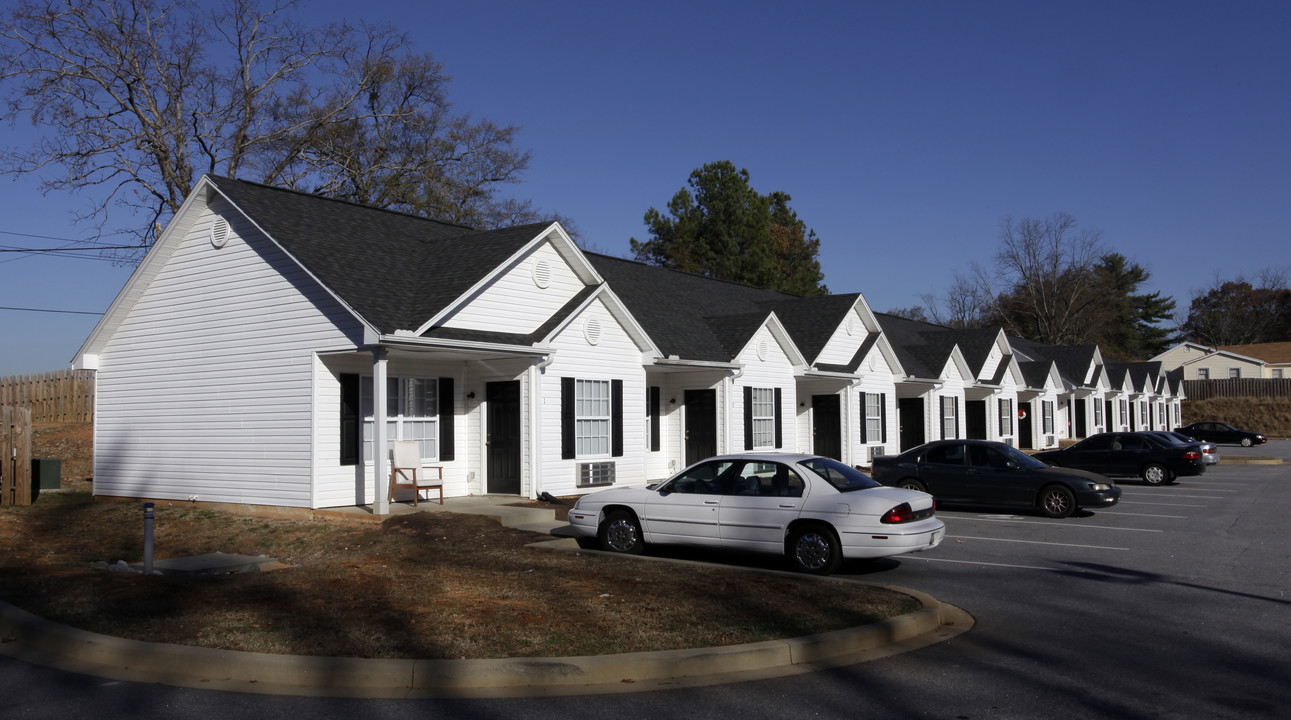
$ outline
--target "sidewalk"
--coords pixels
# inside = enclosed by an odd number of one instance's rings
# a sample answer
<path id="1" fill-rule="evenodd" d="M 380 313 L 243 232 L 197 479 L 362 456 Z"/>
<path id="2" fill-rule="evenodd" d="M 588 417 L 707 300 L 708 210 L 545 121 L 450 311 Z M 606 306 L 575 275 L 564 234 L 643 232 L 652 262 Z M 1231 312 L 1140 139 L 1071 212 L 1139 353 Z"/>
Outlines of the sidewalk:
<path id="1" fill-rule="evenodd" d="M 966 612 L 911 589 L 891 588 L 919 599 L 923 608 L 906 615 L 852 629 L 806 637 L 724 647 L 580 657 L 461 660 L 405 660 L 287 656 L 141 642 L 91 633 L 55 624 L 0 602 L 0 652 L 23 661 L 111 679 L 264 694 L 381 698 L 404 697 L 506 697 L 613 693 L 715 684 L 789 675 L 867 661 L 945 641 L 970 629 L 974 620 Z M 506 526 L 559 536 L 568 525 L 557 521 L 553 510 L 513 506 L 515 496 L 451 498 L 444 503 L 392 504 L 391 513 L 440 512 L 479 514 L 497 518 Z M 570 536 L 533 544 L 541 550 L 584 552 Z M 376 519 L 366 507 L 318 512 Z M 820 578 L 820 582 L 854 582 L 846 579 Z"/>

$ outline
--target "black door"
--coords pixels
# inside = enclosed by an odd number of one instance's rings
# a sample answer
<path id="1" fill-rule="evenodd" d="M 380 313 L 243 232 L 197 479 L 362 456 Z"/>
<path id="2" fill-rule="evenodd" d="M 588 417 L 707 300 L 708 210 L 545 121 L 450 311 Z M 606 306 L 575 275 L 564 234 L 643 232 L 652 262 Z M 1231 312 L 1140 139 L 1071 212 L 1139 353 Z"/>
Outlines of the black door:
<path id="1" fill-rule="evenodd" d="M 1033 438 L 1033 404 L 1029 402 L 1019 404 L 1018 435 L 1019 447 L 1023 449 L 1034 449 Z"/>
<path id="2" fill-rule="evenodd" d="M 1076 437 L 1081 438 L 1087 437 L 1088 433 L 1086 413 L 1086 401 L 1083 399 L 1078 399 L 1075 401 L 1076 427 Z"/>
<path id="3" fill-rule="evenodd" d="M 841 414 L 840 397 L 836 395 L 812 395 L 813 423 L 813 453 L 841 461 Z"/>
<path id="4" fill-rule="evenodd" d="M 1112 400 L 1105 400 L 1105 407 L 1104 422 L 1103 431 L 1109 431 L 1116 426 L 1116 425 L 1113 419 L 1113 409 L 1114 405 Z"/>
<path id="5" fill-rule="evenodd" d="M 688 390 L 684 392 L 685 414 L 685 444 L 686 464 L 689 465 L 717 454 L 716 392 L 713 388 L 706 390 Z"/>
<path id="6" fill-rule="evenodd" d="M 486 443 L 487 449 L 486 492 L 500 494 L 520 494 L 520 381 L 504 381 L 486 383 L 487 416 Z"/>
<path id="7" fill-rule="evenodd" d="M 965 428 L 967 439 L 978 439 L 987 440 L 987 404 L 985 400 L 966 400 L 965 405 Z"/>
<path id="8" fill-rule="evenodd" d="M 898 399 L 898 416 L 900 443 L 900 451 L 904 451 L 922 444 L 926 441 L 924 423 L 924 397 Z"/>

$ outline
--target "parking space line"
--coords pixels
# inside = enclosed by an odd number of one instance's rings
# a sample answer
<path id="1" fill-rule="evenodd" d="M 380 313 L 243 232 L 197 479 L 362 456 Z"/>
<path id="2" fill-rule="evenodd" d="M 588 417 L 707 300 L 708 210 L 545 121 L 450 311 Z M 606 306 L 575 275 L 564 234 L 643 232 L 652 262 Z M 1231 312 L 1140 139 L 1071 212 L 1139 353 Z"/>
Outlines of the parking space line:
<path id="1" fill-rule="evenodd" d="M 1099 515 L 1122 515 L 1129 516 L 1150 517 L 1180 519 L 1186 519 L 1190 516 L 1163 515 L 1161 514 L 1135 513 L 1125 512 L 1116 512 L 1104 510 L 1100 510 Z"/>
<path id="2" fill-rule="evenodd" d="M 1034 524 L 1043 525 L 1051 527 L 1072 527 L 1126 531 L 1149 532 L 1157 533 L 1164 532 L 1163 530 L 1134 528 L 1124 528 L 1108 526 L 1079 524 L 1073 523 L 1047 522 L 1020 520 L 995 519 L 976 517 L 969 517 L 963 516 L 959 517 L 949 516 L 949 519 L 966 519 L 984 522 L 1008 522 L 1020 524 Z M 948 516 L 939 515 L 944 521 Z"/>
<path id="3" fill-rule="evenodd" d="M 1219 493 L 1224 492 L 1232 493 L 1243 492 L 1249 492 L 1247 491 L 1232 489 L 1219 489 L 1213 488 L 1195 487 L 1190 483 L 1186 488 L 1191 491 L 1208 492 L 1215 492 Z"/>
<path id="4" fill-rule="evenodd" d="M 1121 505 L 1134 504 L 1166 506 L 1173 507 L 1182 507 L 1203 508 L 1207 507 L 1206 505 L 1194 504 L 1166 503 L 1128 500 L 1118 503 Z"/>
<path id="5" fill-rule="evenodd" d="M 1023 565 L 960 560 L 956 560 L 941 558 L 925 557 L 921 557 L 915 554 L 907 554 L 900 557 L 904 560 L 918 560 L 930 562 L 938 562 L 975 565 L 1022 569 L 1030 569 L 1050 571 L 1060 571 L 1064 569 L 1060 568 Z"/>
<path id="6" fill-rule="evenodd" d="M 946 538 L 953 539 L 984 540 L 989 541 L 1010 542 L 1030 544 L 1051 545 L 1091 549 L 1116 550 L 1126 551 L 1131 548 L 1087 545 L 1082 544 L 1062 543 L 1014 539 L 970 536 L 957 536 L 947 535 Z"/>
<path id="7" fill-rule="evenodd" d="M 1171 493 L 1170 497 L 1174 498 L 1193 499 L 1219 499 L 1215 496 L 1198 496 L 1178 494 Z M 1136 493 L 1132 496 L 1139 497 L 1145 497 L 1149 495 L 1148 493 L 1138 494 Z"/>

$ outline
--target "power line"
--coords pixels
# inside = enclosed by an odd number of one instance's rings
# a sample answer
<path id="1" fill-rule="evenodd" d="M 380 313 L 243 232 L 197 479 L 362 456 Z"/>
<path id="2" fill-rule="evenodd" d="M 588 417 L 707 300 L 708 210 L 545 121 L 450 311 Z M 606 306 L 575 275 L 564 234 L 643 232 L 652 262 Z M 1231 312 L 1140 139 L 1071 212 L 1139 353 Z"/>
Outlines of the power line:
<path id="1" fill-rule="evenodd" d="M 102 316 L 104 312 L 73 311 L 65 310 L 43 309 L 34 308 L 14 307 L 0 306 L 0 310 L 49 313 L 66 314 L 95 315 Z"/>

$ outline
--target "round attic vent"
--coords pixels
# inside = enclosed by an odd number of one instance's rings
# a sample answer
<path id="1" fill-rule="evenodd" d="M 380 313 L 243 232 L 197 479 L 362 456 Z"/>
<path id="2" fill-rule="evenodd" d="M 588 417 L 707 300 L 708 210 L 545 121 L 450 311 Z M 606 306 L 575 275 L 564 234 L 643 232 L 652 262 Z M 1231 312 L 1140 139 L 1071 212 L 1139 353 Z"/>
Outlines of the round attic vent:
<path id="1" fill-rule="evenodd" d="M 543 258 L 535 262 L 532 267 L 532 275 L 533 281 L 537 287 L 544 289 L 548 288 L 551 283 L 551 268 L 549 262 Z"/>
<path id="2" fill-rule="evenodd" d="M 218 248 L 224 247 L 228 241 L 229 229 L 228 223 L 224 218 L 220 217 L 215 220 L 210 229 L 210 241 L 213 247 Z"/>
<path id="3" fill-rule="evenodd" d="M 584 324 L 584 333 L 586 341 L 590 344 L 594 346 L 598 344 L 601 338 L 602 329 L 599 319 L 595 318 L 588 318 Z"/>
<path id="4" fill-rule="evenodd" d="M 848 317 L 845 324 L 845 330 L 847 335 L 851 336 L 855 334 L 855 325 L 856 321 L 855 317 Z"/>
<path id="5" fill-rule="evenodd" d="M 766 361 L 769 351 L 769 346 L 767 341 L 764 339 L 758 342 L 756 352 L 757 356 L 760 361 Z"/>

